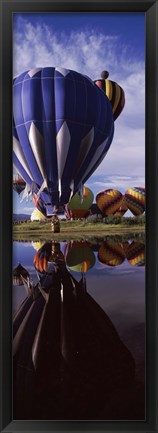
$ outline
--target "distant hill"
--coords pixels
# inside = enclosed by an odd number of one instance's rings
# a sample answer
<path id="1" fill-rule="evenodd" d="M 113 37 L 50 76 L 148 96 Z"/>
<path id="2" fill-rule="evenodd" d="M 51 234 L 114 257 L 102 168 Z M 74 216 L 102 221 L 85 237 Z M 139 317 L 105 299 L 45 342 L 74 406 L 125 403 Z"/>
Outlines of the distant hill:
<path id="1" fill-rule="evenodd" d="M 14 214 L 13 212 L 13 221 L 17 221 L 30 220 L 30 215 L 26 214 Z"/>

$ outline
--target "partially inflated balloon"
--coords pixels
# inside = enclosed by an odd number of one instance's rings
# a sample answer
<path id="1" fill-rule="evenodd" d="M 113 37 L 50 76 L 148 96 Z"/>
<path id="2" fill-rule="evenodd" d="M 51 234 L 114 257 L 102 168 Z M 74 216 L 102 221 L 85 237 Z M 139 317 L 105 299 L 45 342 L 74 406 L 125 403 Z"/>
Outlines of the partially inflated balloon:
<path id="1" fill-rule="evenodd" d="M 68 208 L 71 210 L 77 209 L 81 209 L 86 210 L 90 208 L 93 202 L 93 200 L 94 196 L 92 191 L 89 188 L 85 187 L 83 189 L 83 195 L 82 197 L 77 193 L 72 197 L 68 204 Z"/>
<path id="2" fill-rule="evenodd" d="M 46 218 L 45 217 L 38 209 L 34 209 L 34 210 L 31 215 L 30 219 L 32 220 L 30 221 L 45 221 Z"/>
<path id="3" fill-rule="evenodd" d="M 74 219 L 79 219 L 88 217 L 88 216 L 90 212 L 89 210 L 83 209 L 73 209 L 75 210 L 70 210 L 70 217 Z"/>
<path id="4" fill-rule="evenodd" d="M 125 253 L 122 245 L 118 243 L 104 241 L 99 249 L 98 254 L 98 260 L 102 263 L 109 266 L 117 266 L 122 264 L 125 259 Z"/>
<path id="5" fill-rule="evenodd" d="M 13 92 L 13 159 L 16 170 L 20 173 L 27 183 L 26 194 L 34 191 L 43 201 L 48 212 L 50 206 L 55 205 L 59 206 L 68 203 L 70 196 L 80 190 L 85 182 L 96 169 L 106 155 L 112 141 L 114 130 L 114 123 L 111 104 L 107 97 L 94 83 L 90 78 L 74 71 L 61 68 L 47 67 L 32 69 L 23 73 L 14 79 Z"/>
<path id="6" fill-rule="evenodd" d="M 83 190 L 83 194 L 82 197 L 77 193 L 74 195 L 67 205 L 70 215 L 73 218 L 80 218 L 88 216 L 90 207 L 92 206 L 94 196 L 92 191 L 88 188 L 84 186 Z"/>
<path id="7" fill-rule="evenodd" d="M 99 192 L 96 197 L 96 202 L 98 207 L 105 216 L 109 215 L 113 215 L 120 207 L 122 202 L 122 194 L 118 190 L 112 189 L 108 189 Z"/>
<path id="8" fill-rule="evenodd" d="M 73 241 L 75 242 L 69 244 L 67 249 L 66 256 L 66 263 L 68 268 L 74 271 L 78 272 L 82 272 L 84 273 L 94 266 L 95 262 L 95 256 L 92 250 L 88 244 L 87 242 L 81 242 Z"/>
<path id="9" fill-rule="evenodd" d="M 125 199 L 123 195 L 121 204 L 119 208 L 114 214 L 114 216 L 124 216 L 124 215 L 128 209 L 128 207 L 125 201 Z"/>
<path id="10" fill-rule="evenodd" d="M 129 246 L 127 252 L 127 259 L 130 264 L 134 266 L 144 266 L 145 264 L 145 244 L 141 242 L 135 241 L 133 241 Z"/>
<path id="11" fill-rule="evenodd" d="M 107 79 L 108 75 L 109 75 L 108 72 L 104 71 L 106 72 L 103 71 L 101 75 L 104 78 L 96 80 L 95 83 L 97 86 L 103 90 L 110 101 L 112 108 L 114 120 L 118 119 L 117 118 L 121 113 L 124 107 L 125 103 L 125 94 L 123 88 L 115 82 Z"/>
<path id="12" fill-rule="evenodd" d="M 142 215 L 145 210 L 145 188 L 141 187 L 134 187 L 128 189 L 125 194 L 125 201 L 129 209 L 133 214 L 135 216 Z"/>

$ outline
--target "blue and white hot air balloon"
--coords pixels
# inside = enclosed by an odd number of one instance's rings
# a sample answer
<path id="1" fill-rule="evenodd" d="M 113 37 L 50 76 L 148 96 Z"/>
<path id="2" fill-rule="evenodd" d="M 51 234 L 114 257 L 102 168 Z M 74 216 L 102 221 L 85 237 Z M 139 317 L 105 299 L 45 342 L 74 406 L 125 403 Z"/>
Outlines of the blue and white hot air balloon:
<path id="1" fill-rule="evenodd" d="M 82 186 L 96 169 L 105 156 L 113 139 L 114 127 L 114 120 L 110 101 L 103 91 L 88 77 L 74 71 L 56 67 L 43 67 L 29 70 L 23 73 L 14 79 L 13 88 L 13 160 L 16 170 L 26 182 L 25 196 L 30 193 L 35 194 L 43 200 L 48 215 L 52 206 L 58 207 L 67 203 L 72 195 L 82 190 Z"/>

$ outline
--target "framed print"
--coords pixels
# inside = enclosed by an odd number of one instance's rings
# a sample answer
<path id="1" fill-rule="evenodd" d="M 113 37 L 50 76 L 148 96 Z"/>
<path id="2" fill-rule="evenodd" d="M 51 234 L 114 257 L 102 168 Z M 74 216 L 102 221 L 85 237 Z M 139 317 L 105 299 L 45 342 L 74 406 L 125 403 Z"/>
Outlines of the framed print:
<path id="1" fill-rule="evenodd" d="M 158 1 L 80 1 L 12 1 L 2 0 L 1 5 L 1 206 L 1 324 L 1 432 L 91 431 L 122 432 L 156 432 L 158 428 L 157 415 L 157 288 L 157 194 L 157 137 L 158 95 L 157 75 L 158 63 L 157 45 L 158 35 Z"/>

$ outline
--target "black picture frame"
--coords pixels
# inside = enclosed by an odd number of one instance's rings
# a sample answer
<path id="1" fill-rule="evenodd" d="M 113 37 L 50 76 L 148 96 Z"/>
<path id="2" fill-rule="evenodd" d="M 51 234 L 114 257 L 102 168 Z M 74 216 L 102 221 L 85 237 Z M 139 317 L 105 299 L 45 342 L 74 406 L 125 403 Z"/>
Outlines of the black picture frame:
<path id="1" fill-rule="evenodd" d="M 0 247 L 1 251 L 0 272 L 0 290 L 1 346 L 1 366 L 0 370 L 1 378 L 1 389 L 0 398 L 1 417 L 0 432 L 47 432 L 76 431 L 81 432 L 100 431 L 120 433 L 125 432 L 144 432 L 153 433 L 158 431 L 158 386 L 157 382 L 158 372 L 158 344 L 157 340 L 158 318 L 158 290 L 156 286 L 158 279 L 158 157 L 158 113 L 158 26 L 158 0 L 101 0 L 97 2 L 93 0 L 68 1 L 62 0 L 55 1 L 49 0 L 44 1 L 40 0 L 1 0 L 1 21 L 0 25 L 1 33 L 0 91 L 1 111 L 1 124 L 0 133 L 1 137 L 0 158 L 0 202 L 1 206 L 0 219 Z M 120 421 L 116 422 L 102 421 L 12 421 L 12 414 L 12 13 L 17 12 L 56 12 L 144 12 L 146 19 L 146 197 L 146 306 L 146 421 Z"/>

